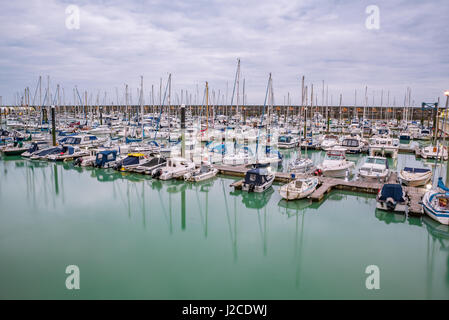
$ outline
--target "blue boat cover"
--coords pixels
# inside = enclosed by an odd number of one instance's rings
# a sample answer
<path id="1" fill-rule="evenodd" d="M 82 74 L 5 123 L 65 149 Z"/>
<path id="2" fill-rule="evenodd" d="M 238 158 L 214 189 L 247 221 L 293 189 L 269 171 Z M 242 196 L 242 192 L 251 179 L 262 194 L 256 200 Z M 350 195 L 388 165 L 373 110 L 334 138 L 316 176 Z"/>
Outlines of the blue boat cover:
<path id="1" fill-rule="evenodd" d="M 385 200 L 390 197 L 392 198 L 397 202 L 402 202 L 406 200 L 404 199 L 403 198 L 403 190 L 401 185 L 399 184 L 384 184 L 381 191 L 381 196 L 379 197 L 379 201 L 380 200 L 386 201 Z"/>
<path id="2" fill-rule="evenodd" d="M 267 169 L 263 167 L 258 167 L 260 168 L 255 168 L 247 171 L 245 177 L 245 184 L 249 184 L 260 185 L 264 184 L 267 180 L 267 177 L 268 173 Z"/>
<path id="3" fill-rule="evenodd" d="M 438 180 L 438 188 L 439 188 L 447 192 L 449 192 L 449 188 L 447 188 L 444 184 L 442 180 L 442 177 L 439 177 Z"/>
<path id="4" fill-rule="evenodd" d="M 122 163 L 123 167 L 124 166 L 134 165 L 139 163 L 139 159 L 138 157 L 130 156 L 126 158 L 125 158 Z"/>
<path id="5" fill-rule="evenodd" d="M 101 151 L 96 155 L 96 159 L 95 161 L 97 166 L 99 166 L 103 167 L 105 163 L 116 160 L 117 151 L 115 150 L 103 150 L 105 151 Z M 109 155 L 113 155 L 109 157 L 108 158 Z"/>
<path id="6" fill-rule="evenodd" d="M 409 172 L 416 173 L 421 173 L 428 172 L 431 170 L 427 168 L 418 168 L 406 167 L 402 170 Z"/>

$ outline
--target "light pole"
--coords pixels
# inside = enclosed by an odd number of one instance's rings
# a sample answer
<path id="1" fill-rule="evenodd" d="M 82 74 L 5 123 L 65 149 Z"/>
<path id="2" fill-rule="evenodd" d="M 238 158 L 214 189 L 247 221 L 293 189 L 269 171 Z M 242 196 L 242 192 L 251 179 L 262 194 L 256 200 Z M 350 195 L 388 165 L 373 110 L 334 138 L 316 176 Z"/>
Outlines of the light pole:
<path id="1" fill-rule="evenodd" d="M 449 102 L 449 90 L 446 90 L 444 93 L 446 97 L 445 114 L 444 120 L 443 137 L 443 149 L 445 146 L 446 128 L 447 115 Z M 449 157 L 448 160 L 447 166 L 446 181 L 446 185 L 448 185 L 449 181 Z M 443 154 L 444 156 L 444 151 Z M 443 159 L 443 156 L 442 157 Z"/>

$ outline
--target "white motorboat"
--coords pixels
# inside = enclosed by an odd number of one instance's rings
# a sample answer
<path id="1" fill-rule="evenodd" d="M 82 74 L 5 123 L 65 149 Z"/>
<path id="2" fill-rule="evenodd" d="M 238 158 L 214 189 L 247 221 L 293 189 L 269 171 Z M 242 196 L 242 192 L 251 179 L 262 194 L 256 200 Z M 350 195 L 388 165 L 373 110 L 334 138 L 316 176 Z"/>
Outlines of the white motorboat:
<path id="1" fill-rule="evenodd" d="M 385 181 L 387 180 L 391 172 L 390 171 L 387 158 L 383 157 L 373 156 L 368 156 L 366 159 L 364 164 L 360 167 L 359 172 L 359 176 L 365 179 L 373 179 Z"/>
<path id="2" fill-rule="evenodd" d="M 442 145 L 443 144 L 438 144 L 437 146 L 433 145 L 427 146 L 422 148 L 420 152 L 422 158 L 427 159 L 439 159 L 443 158 L 444 161 L 447 161 L 448 157 L 448 151 L 447 147 Z"/>
<path id="3" fill-rule="evenodd" d="M 290 161 L 288 169 L 290 172 L 299 173 L 305 173 L 310 171 L 314 169 L 314 164 L 312 160 L 308 158 L 305 158 L 299 157 L 297 158 L 291 162 Z"/>
<path id="4" fill-rule="evenodd" d="M 278 148 L 288 149 L 290 148 L 294 148 L 298 146 L 300 141 L 299 137 L 291 135 L 282 135 L 278 137 Z"/>
<path id="5" fill-rule="evenodd" d="M 338 136 L 334 135 L 325 135 L 320 145 L 323 150 L 327 151 L 335 146 L 336 146 L 340 143 L 339 142 Z"/>
<path id="6" fill-rule="evenodd" d="M 351 173 L 351 169 L 355 166 L 354 162 L 348 161 L 345 156 L 345 150 L 340 147 L 335 147 L 328 151 L 324 160 L 321 164 L 317 166 L 318 172 L 325 176 L 332 177 L 346 177 Z"/>
<path id="7" fill-rule="evenodd" d="M 423 186 L 427 184 L 430 180 L 432 176 L 432 172 L 431 169 L 427 168 L 420 168 L 404 167 L 398 174 L 399 181 L 403 184 L 409 186 Z"/>
<path id="8" fill-rule="evenodd" d="M 184 158 L 178 157 L 168 158 L 165 166 L 153 170 L 152 175 L 153 178 L 157 178 L 161 180 L 168 180 L 184 176 L 187 173 L 191 172 L 195 170 L 195 164 L 191 161 Z"/>
<path id="9" fill-rule="evenodd" d="M 282 198 L 288 200 L 293 200 L 305 198 L 314 192 L 318 184 L 318 180 L 315 176 L 310 178 L 306 178 L 293 180 L 289 183 L 282 186 L 279 191 Z"/>
<path id="10" fill-rule="evenodd" d="M 197 182 L 206 180 L 212 178 L 216 176 L 218 172 L 218 170 L 208 163 L 202 163 L 200 167 L 194 171 L 185 174 L 184 176 L 184 180 L 186 181 Z"/>
<path id="11" fill-rule="evenodd" d="M 381 137 L 377 136 L 370 139 L 369 142 L 369 152 L 371 156 L 379 155 L 383 157 L 389 156 L 394 159 L 397 158 L 399 147 L 399 139 L 397 139 L 386 137 Z"/>

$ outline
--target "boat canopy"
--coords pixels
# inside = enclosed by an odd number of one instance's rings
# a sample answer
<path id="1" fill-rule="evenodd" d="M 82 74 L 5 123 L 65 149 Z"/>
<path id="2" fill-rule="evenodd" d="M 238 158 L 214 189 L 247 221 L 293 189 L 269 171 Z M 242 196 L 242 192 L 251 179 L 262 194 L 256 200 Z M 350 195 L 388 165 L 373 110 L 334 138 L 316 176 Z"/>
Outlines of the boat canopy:
<path id="1" fill-rule="evenodd" d="M 414 173 L 423 173 L 431 171 L 429 168 L 418 168 L 407 167 L 403 168 L 404 171 Z"/>
<path id="2" fill-rule="evenodd" d="M 267 168 L 263 167 L 257 167 L 259 168 L 252 169 L 247 171 L 245 177 L 245 184 L 263 185 L 267 180 L 268 172 Z"/>
<path id="3" fill-rule="evenodd" d="M 403 197 L 403 190 L 401 185 L 399 184 L 384 184 L 381 191 L 381 195 L 378 200 L 382 200 L 384 201 L 388 198 L 392 198 L 397 202 L 404 202 L 405 200 Z"/>
<path id="4" fill-rule="evenodd" d="M 122 165 L 124 166 L 135 165 L 139 164 L 139 158 L 140 157 L 129 154 L 128 157 L 123 160 Z"/>
<path id="5" fill-rule="evenodd" d="M 108 162 L 115 161 L 116 159 L 117 151 L 115 150 L 105 150 L 98 153 L 97 153 L 95 162 L 97 166 L 101 166 L 101 167 Z"/>

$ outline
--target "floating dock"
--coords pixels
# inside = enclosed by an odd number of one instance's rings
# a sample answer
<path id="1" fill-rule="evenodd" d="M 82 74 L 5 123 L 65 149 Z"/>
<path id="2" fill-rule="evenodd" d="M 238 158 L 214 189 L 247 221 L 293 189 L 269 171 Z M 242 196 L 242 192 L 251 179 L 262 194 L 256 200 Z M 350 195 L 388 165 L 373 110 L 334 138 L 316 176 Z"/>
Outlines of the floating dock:
<path id="1" fill-rule="evenodd" d="M 342 179 L 320 176 L 318 177 L 319 183 L 317 188 L 308 198 L 314 201 L 322 201 L 325 197 L 326 194 L 335 189 L 338 190 L 345 190 L 370 194 L 377 194 L 384 184 L 383 182 L 375 181 L 356 180 L 348 181 Z M 409 199 L 408 208 L 408 214 L 416 216 L 420 216 L 423 215 L 421 200 L 426 191 L 424 188 L 412 187 L 404 187 L 404 188 Z M 214 165 L 214 167 L 218 169 L 220 174 L 233 176 L 244 177 L 245 173 L 250 167 L 250 165 L 233 166 L 219 165 Z M 291 174 L 285 173 L 275 172 L 275 182 L 287 183 L 292 180 Z M 393 172 L 385 183 L 397 183 L 397 174 Z M 243 179 L 232 183 L 230 186 L 238 189 L 242 187 Z M 302 175 L 296 175 L 296 179 Z"/>

